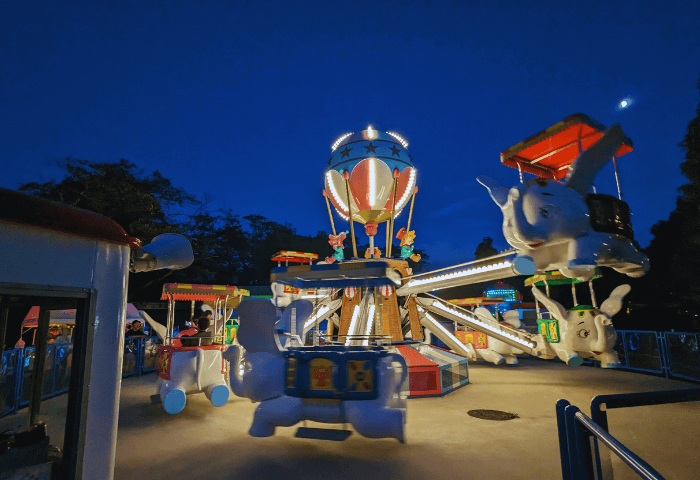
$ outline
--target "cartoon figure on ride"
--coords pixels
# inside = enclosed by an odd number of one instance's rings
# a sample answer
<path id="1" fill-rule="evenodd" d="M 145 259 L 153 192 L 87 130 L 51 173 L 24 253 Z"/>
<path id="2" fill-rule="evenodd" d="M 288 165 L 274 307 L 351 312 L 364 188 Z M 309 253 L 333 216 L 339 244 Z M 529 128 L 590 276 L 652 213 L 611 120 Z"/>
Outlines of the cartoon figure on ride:
<path id="1" fill-rule="evenodd" d="M 531 257 L 539 271 L 558 270 L 567 277 L 587 280 L 592 277 L 596 266 L 607 266 L 633 277 L 640 277 L 649 270 L 648 258 L 634 246 L 628 205 L 621 200 L 618 182 L 618 198 L 609 195 L 590 193 L 596 174 L 612 159 L 617 173 L 615 158 L 632 151 L 632 144 L 618 124 L 608 129 L 584 115 L 576 114 L 500 154 L 502 163 L 518 168 L 521 173 L 521 184 L 509 189 L 486 177 L 476 178 L 488 190 L 495 203 L 501 208 L 503 215 L 503 233 L 509 244 L 517 249 L 520 256 Z M 522 171 L 535 174 L 538 178 L 522 183 Z"/>
<path id="2" fill-rule="evenodd" d="M 236 305 L 248 291 L 229 286 L 176 284 L 164 284 L 162 298 L 169 300 L 167 323 L 166 328 L 153 321 L 147 313 L 141 312 L 144 318 L 163 341 L 158 352 L 158 370 L 159 376 L 155 398 L 160 399 L 166 412 L 170 414 L 176 414 L 182 411 L 186 404 L 186 394 L 204 393 L 214 406 L 223 406 L 228 400 L 230 392 L 225 379 L 227 366 L 222 354 L 228 348 L 221 334 L 226 319 L 231 315 L 233 308 L 227 309 L 230 305 L 229 297 L 236 300 Z M 197 334 L 173 338 L 175 307 L 175 300 L 193 301 L 197 300 L 215 302 L 213 325 L 208 333 L 200 321 L 202 329 Z M 224 314 L 219 314 L 223 307 Z"/>
<path id="3" fill-rule="evenodd" d="M 285 332 L 279 326 L 305 322 L 314 309 L 310 301 L 298 299 L 285 308 L 278 323 L 276 309 L 272 303 L 264 300 L 250 300 L 243 303 L 238 310 L 242 320 L 238 338 L 241 346 L 231 346 L 223 355 L 231 364 L 230 383 L 233 393 L 260 403 L 255 412 L 253 423 L 249 431 L 251 436 L 265 437 L 274 435 L 276 426 L 292 426 L 305 419 L 325 423 L 350 423 L 359 434 L 370 438 L 395 438 L 404 443 L 405 437 L 407 382 L 408 370 L 403 358 L 384 347 L 332 345 L 317 347 L 283 347 L 278 337 Z M 301 431 L 320 430 L 300 428 L 297 437 Z"/>

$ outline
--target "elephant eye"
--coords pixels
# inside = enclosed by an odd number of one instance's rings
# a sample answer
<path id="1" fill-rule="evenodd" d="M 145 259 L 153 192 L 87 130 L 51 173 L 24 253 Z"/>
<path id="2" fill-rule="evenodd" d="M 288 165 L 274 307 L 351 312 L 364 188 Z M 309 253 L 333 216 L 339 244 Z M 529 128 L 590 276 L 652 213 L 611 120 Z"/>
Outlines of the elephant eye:
<path id="1" fill-rule="evenodd" d="M 578 313 L 579 317 L 582 317 L 580 318 L 584 317 L 586 312 L 584 311 L 579 311 Z"/>
<path id="2" fill-rule="evenodd" d="M 586 338 L 589 336 L 590 332 L 591 331 L 584 329 L 582 329 L 577 332 L 577 336 L 581 338 Z"/>

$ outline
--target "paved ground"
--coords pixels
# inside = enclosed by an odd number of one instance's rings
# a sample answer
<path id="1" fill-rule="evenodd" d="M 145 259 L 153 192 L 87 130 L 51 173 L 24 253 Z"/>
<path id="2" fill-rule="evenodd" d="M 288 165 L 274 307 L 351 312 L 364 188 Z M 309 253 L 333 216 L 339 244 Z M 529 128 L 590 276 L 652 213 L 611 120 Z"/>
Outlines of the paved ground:
<path id="1" fill-rule="evenodd" d="M 471 362 L 469 368 L 471 384 L 442 398 L 408 399 L 407 445 L 393 440 L 371 440 L 354 433 L 345 443 L 294 438 L 296 427 L 278 428 L 276 436 L 262 439 L 250 437 L 247 433 L 256 404 L 233 396 L 226 406 L 214 408 L 202 394 L 190 396 L 184 411 L 174 417 L 165 413 L 161 405 L 150 403 L 149 396 L 154 393 L 155 375 L 124 379 L 122 388 L 115 480 L 230 479 L 242 480 L 291 479 L 455 479 L 506 479 L 561 478 L 555 411 L 556 399 L 565 398 L 588 414 L 590 401 L 595 395 L 692 387 L 696 385 L 646 375 L 587 367 L 570 368 L 561 363 L 524 358 L 518 366 L 497 367 L 489 364 Z M 688 403 L 609 411 L 610 432 L 669 479 L 691 479 L 700 477 L 700 460 L 696 452 L 700 439 L 700 404 Z M 502 422 L 476 419 L 466 414 L 471 409 L 491 409 L 517 413 L 519 418 Z M 615 462 L 615 478 L 631 478 L 624 465 Z"/>

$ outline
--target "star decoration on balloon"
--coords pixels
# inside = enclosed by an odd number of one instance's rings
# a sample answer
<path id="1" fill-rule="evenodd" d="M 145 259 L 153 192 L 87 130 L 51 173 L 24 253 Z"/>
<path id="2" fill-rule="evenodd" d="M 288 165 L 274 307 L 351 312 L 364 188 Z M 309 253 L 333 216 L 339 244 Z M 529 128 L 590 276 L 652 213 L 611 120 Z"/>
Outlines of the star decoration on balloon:
<path id="1" fill-rule="evenodd" d="M 400 149 L 397 148 L 396 145 L 392 145 L 391 149 L 392 153 L 392 156 L 396 155 L 398 158 L 400 155 Z"/>
<path id="2" fill-rule="evenodd" d="M 351 149 L 346 146 L 344 150 L 342 151 L 341 152 L 342 156 L 340 157 L 343 158 L 348 157 L 349 159 L 349 154 L 351 150 Z"/>
<path id="3" fill-rule="evenodd" d="M 376 150 L 377 146 L 374 146 L 371 141 L 367 146 L 363 147 L 368 151 L 365 153 L 376 153 Z"/>

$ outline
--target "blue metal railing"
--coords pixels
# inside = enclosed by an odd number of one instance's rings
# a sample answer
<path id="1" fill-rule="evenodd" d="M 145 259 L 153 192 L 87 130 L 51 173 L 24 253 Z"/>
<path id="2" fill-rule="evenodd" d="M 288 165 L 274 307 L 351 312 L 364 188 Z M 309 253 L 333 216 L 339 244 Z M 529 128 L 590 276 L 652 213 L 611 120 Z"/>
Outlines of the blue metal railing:
<path id="1" fill-rule="evenodd" d="M 34 368 L 35 346 L 4 351 L 0 362 L 0 417 L 10 414 L 25 406 L 29 403 L 29 388 L 25 388 L 29 383 Z M 42 398 L 48 398 L 65 393 L 69 388 L 73 347 L 72 343 L 48 345 L 46 357 Z M 126 377 L 153 372 L 157 370 L 157 352 L 158 346 L 157 337 L 134 337 L 125 339 L 125 347 L 122 370 L 122 377 Z"/>
<path id="2" fill-rule="evenodd" d="M 625 463 L 641 478 L 652 480 L 664 480 L 663 476 L 611 435 L 603 428 L 566 400 L 559 400 L 556 405 L 557 419 L 563 480 L 578 480 L 609 479 L 613 477 L 603 473 L 601 455 L 598 442 L 602 443 Z"/>
<path id="3" fill-rule="evenodd" d="M 655 480 L 664 478 L 647 463 L 610 435 L 606 411 L 612 409 L 686 402 L 693 401 L 700 401 L 700 388 L 672 390 L 596 396 L 591 403 L 591 419 L 566 400 L 558 400 L 556 407 L 563 480 L 594 479 L 612 479 L 612 469 L 607 452 L 614 453 L 642 478 Z M 608 451 L 601 451 L 599 442 L 607 447 Z"/>

